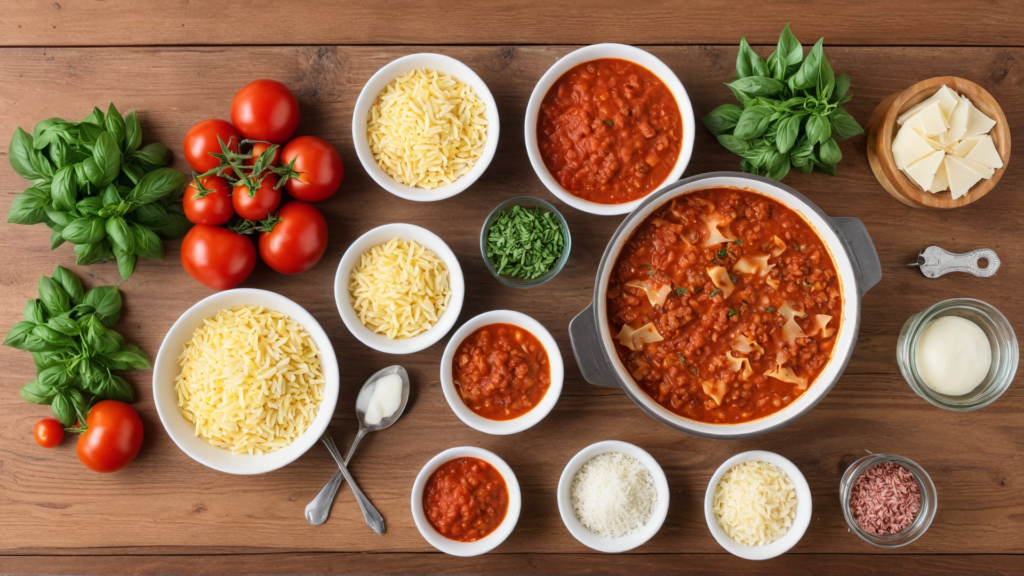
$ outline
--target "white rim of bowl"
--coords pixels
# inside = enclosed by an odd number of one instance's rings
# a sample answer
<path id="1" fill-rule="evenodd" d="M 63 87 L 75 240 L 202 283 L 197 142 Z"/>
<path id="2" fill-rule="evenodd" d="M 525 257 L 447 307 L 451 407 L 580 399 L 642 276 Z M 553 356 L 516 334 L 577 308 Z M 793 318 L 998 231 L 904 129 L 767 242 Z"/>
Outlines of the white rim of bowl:
<path id="1" fill-rule="evenodd" d="M 417 53 L 398 58 L 379 69 L 365 84 L 358 97 L 353 111 L 352 124 L 353 145 L 363 168 L 376 183 L 389 192 L 404 199 L 422 202 L 438 201 L 454 196 L 466 190 L 483 174 L 494 157 L 500 132 L 500 124 L 498 110 L 492 94 L 484 81 L 467 65 L 451 57 L 434 53 Z M 480 157 L 469 172 L 460 177 L 451 184 L 430 190 L 409 186 L 398 182 L 379 167 L 369 147 L 366 130 L 368 112 L 379 93 L 391 82 L 401 75 L 422 68 L 437 70 L 446 73 L 471 86 L 486 106 L 486 116 L 488 123 L 487 139 Z"/>
<path id="2" fill-rule="evenodd" d="M 581 543 L 590 548 L 601 552 L 614 553 L 624 552 L 641 546 L 657 534 L 666 519 L 669 507 L 670 493 L 668 482 L 663 470 L 657 461 L 646 451 L 632 444 L 619 441 L 603 441 L 591 445 L 578 452 L 566 465 L 560 477 L 557 490 L 557 498 L 559 513 L 564 524 L 571 534 Z M 658 502 L 650 520 L 638 532 L 617 538 L 605 538 L 594 533 L 582 525 L 576 515 L 571 502 L 570 488 L 575 476 L 583 465 L 596 456 L 610 452 L 620 452 L 636 458 L 648 469 L 656 485 Z"/>
<path id="3" fill-rule="evenodd" d="M 583 47 L 564 56 L 549 68 L 537 83 L 530 97 L 525 115 L 525 142 L 530 162 L 537 176 L 551 193 L 573 208 L 596 215 L 619 215 L 631 212 L 651 193 L 665 185 L 679 179 L 687 167 L 692 155 L 696 128 L 692 106 L 686 90 L 674 72 L 662 61 L 648 52 L 634 46 L 612 43 L 603 43 Z M 564 189 L 549 172 L 540 154 L 537 138 L 537 125 L 541 103 L 552 86 L 570 69 L 582 63 L 603 58 L 627 60 L 647 69 L 660 79 L 671 92 L 678 105 L 683 125 L 683 140 L 675 166 L 666 179 L 642 198 L 621 204 L 602 204 L 589 201 L 574 195 Z"/>
<path id="4" fill-rule="evenodd" d="M 152 385 L 155 405 L 162 425 L 175 444 L 194 461 L 221 472 L 240 475 L 262 474 L 286 466 L 298 458 L 315 445 L 329 424 L 334 413 L 340 386 L 340 377 L 336 356 L 329 337 L 314 317 L 299 304 L 284 296 L 267 290 L 241 288 L 214 293 L 193 305 L 176 320 L 163 339 L 153 366 Z M 180 373 L 177 362 L 181 346 L 188 341 L 195 329 L 202 325 L 203 319 L 215 316 L 217 311 L 242 305 L 257 305 L 283 313 L 303 326 L 317 345 L 325 379 L 324 395 L 316 416 L 304 433 L 284 448 L 262 455 L 234 454 L 229 450 L 212 445 L 204 438 L 195 435 L 194 426 L 185 419 L 178 408 L 173 388 L 173 376 Z M 215 311 L 199 313 L 208 308 Z M 169 387 L 172 392 L 163 391 Z"/>
<path id="5" fill-rule="evenodd" d="M 462 422 L 478 431 L 494 435 L 505 435 L 517 433 L 530 428 L 545 418 L 558 402 L 564 381 L 564 362 L 556 341 L 542 324 L 526 314 L 510 310 L 493 310 L 479 315 L 467 321 L 453 335 L 446 346 L 440 364 L 440 375 L 443 393 L 450 407 Z M 512 324 L 522 328 L 533 334 L 538 339 L 548 355 L 550 369 L 551 383 L 542 400 L 530 411 L 516 418 L 509 420 L 492 420 L 476 414 L 465 404 L 455 386 L 452 375 L 452 366 L 456 350 L 468 336 L 481 327 L 498 323 Z"/>
<path id="6" fill-rule="evenodd" d="M 478 447 L 463 446 L 447 449 L 435 456 L 425 464 L 416 477 L 411 494 L 411 510 L 416 527 L 426 541 L 440 551 L 454 556 L 467 557 L 476 556 L 489 552 L 505 541 L 515 528 L 521 511 L 522 499 L 518 481 L 514 473 L 505 461 L 492 452 Z M 437 532 L 430 523 L 423 509 L 423 493 L 428 479 L 440 466 L 449 461 L 464 457 L 478 458 L 491 464 L 504 478 L 509 496 L 508 507 L 505 517 L 500 525 L 493 531 L 482 539 L 472 542 L 462 542 L 450 539 Z"/>
<path id="7" fill-rule="evenodd" d="M 802 473 L 791 461 L 780 455 L 769 451 L 750 451 L 738 454 L 727 460 L 716 470 L 709 481 L 704 504 L 706 521 L 709 529 L 717 542 L 727 551 L 736 556 L 749 560 L 766 560 L 782 555 L 798 543 L 808 528 L 813 511 L 812 495 L 808 484 Z M 730 537 L 719 524 L 713 509 L 715 492 L 718 484 L 724 474 L 738 464 L 751 461 L 762 461 L 775 465 L 786 473 L 795 486 L 797 497 L 797 508 L 796 517 L 790 529 L 780 538 L 768 544 L 760 546 L 749 546 L 741 544 Z"/>
<path id="8" fill-rule="evenodd" d="M 334 282 L 334 294 L 339 314 L 351 334 L 364 344 L 378 351 L 393 354 L 408 354 L 418 352 L 436 343 L 448 333 L 455 324 L 461 311 L 465 295 L 465 283 L 463 273 L 456 256 L 442 239 L 431 231 L 417 225 L 401 223 L 391 223 L 373 228 L 356 239 L 347 249 L 339 263 Z M 396 237 L 408 241 L 413 240 L 434 252 L 445 264 L 449 273 L 449 282 L 452 295 L 447 308 L 441 315 L 436 324 L 424 332 L 408 339 L 390 339 L 385 335 L 374 332 L 362 324 L 351 304 L 348 284 L 352 269 L 358 262 L 360 256 L 371 248 L 382 244 Z"/>

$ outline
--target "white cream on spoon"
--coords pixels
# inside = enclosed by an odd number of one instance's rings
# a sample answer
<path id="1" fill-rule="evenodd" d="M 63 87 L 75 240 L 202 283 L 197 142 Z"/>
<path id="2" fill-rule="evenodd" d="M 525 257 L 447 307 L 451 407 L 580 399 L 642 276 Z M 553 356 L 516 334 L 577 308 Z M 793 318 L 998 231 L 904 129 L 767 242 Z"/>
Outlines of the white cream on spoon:
<path id="1" fill-rule="evenodd" d="M 370 426 L 375 425 L 394 414 L 401 404 L 403 383 L 401 377 L 396 374 L 391 374 L 379 378 L 375 383 L 373 392 L 366 410 L 365 423 Z"/>

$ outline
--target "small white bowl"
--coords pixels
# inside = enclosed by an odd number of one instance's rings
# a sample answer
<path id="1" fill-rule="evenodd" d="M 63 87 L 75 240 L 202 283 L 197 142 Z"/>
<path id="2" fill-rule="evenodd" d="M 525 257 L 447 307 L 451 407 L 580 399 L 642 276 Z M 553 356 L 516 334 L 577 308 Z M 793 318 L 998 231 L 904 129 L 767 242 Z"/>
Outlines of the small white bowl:
<path id="1" fill-rule="evenodd" d="M 798 543 L 808 528 L 813 511 L 811 491 L 805 478 L 798 468 L 789 460 L 775 453 L 766 451 L 748 451 L 737 455 L 724 462 L 711 477 L 705 496 L 705 516 L 708 527 L 717 542 L 731 554 L 749 560 L 766 560 L 782 555 Z M 795 486 L 797 498 L 797 506 L 796 517 L 790 529 L 780 538 L 766 545 L 760 546 L 749 546 L 741 544 L 730 537 L 720 525 L 713 509 L 715 491 L 723 475 L 735 466 L 748 461 L 761 461 L 775 465 L 787 474 Z"/>
<path id="2" fill-rule="evenodd" d="M 469 320 L 455 332 L 445 348 L 440 365 L 440 376 L 444 395 L 453 412 L 467 425 L 481 432 L 496 435 L 506 435 L 521 432 L 535 425 L 548 415 L 559 399 L 564 379 L 564 363 L 557 343 L 545 327 L 533 318 L 519 312 L 508 310 L 494 310 L 479 315 Z M 549 360 L 551 383 L 542 400 L 530 411 L 516 418 L 509 420 L 494 420 L 483 417 L 471 410 L 464 402 L 453 381 L 452 367 L 455 353 L 464 340 L 475 331 L 487 325 L 500 323 L 516 325 L 535 335 L 545 349 Z"/>
<path id="3" fill-rule="evenodd" d="M 458 60 L 445 55 L 430 53 L 418 53 L 399 58 L 384 66 L 371 77 L 361 91 L 354 107 L 352 126 L 353 143 L 358 157 L 364 169 L 376 183 L 389 192 L 404 199 L 423 202 L 442 200 L 457 195 L 473 184 L 485 171 L 493 158 L 497 147 L 500 127 L 497 106 L 491 93 L 484 81 L 470 68 Z M 368 113 L 376 98 L 387 85 L 400 76 L 418 69 L 431 69 L 448 74 L 471 86 L 486 107 L 485 113 L 488 124 L 487 138 L 481 155 L 469 172 L 460 177 L 451 184 L 429 190 L 401 184 L 379 167 L 368 144 L 367 131 Z"/>
<path id="4" fill-rule="evenodd" d="M 672 93 L 679 108 L 683 126 L 683 140 L 675 166 L 666 179 L 650 193 L 667 184 L 678 180 L 689 163 L 693 150 L 696 127 L 693 111 L 687 92 L 674 72 L 658 58 L 643 50 L 629 45 L 606 43 L 587 46 L 564 56 L 548 69 L 535 86 L 528 103 L 525 116 L 525 142 L 530 161 L 537 175 L 551 193 L 567 204 L 579 210 L 598 215 L 616 215 L 629 213 L 647 197 L 620 204 L 602 204 L 589 201 L 572 194 L 564 189 L 550 173 L 542 158 L 537 140 L 537 127 L 541 103 L 551 88 L 564 74 L 577 65 L 597 59 L 618 59 L 630 61 L 647 69 L 660 79 Z"/>
<path id="5" fill-rule="evenodd" d="M 174 323 L 161 344 L 153 369 L 153 395 L 160 419 L 167 433 L 179 448 L 197 462 L 221 472 L 244 475 L 265 473 L 285 466 L 303 454 L 318 441 L 333 416 L 339 392 L 339 368 L 331 341 L 316 319 L 297 303 L 279 294 L 259 289 L 234 289 L 216 293 L 200 301 L 189 309 Z M 184 418 L 178 407 L 174 381 L 181 371 L 177 360 L 185 344 L 190 340 L 196 328 L 202 326 L 205 319 L 215 317 L 219 311 L 243 305 L 261 306 L 285 314 L 305 328 L 319 349 L 319 357 L 325 381 L 322 402 L 313 421 L 302 435 L 287 446 L 271 453 L 260 455 L 234 454 L 229 450 L 215 446 L 196 434 L 194 425 Z"/>
<path id="6" fill-rule="evenodd" d="M 604 441 L 590 445 L 579 452 L 568 462 L 561 475 L 557 490 L 558 507 L 563 522 L 572 535 L 581 543 L 590 548 L 601 552 L 618 553 L 631 550 L 644 544 L 658 532 L 666 519 L 669 506 L 670 494 L 668 482 L 663 470 L 655 459 L 646 451 L 632 444 L 619 441 Z M 607 538 L 594 533 L 582 525 L 576 515 L 571 502 L 571 485 L 580 468 L 587 462 L 596 456 L 609 452 L 619 452 L 636 458 L 648 469 L 655 483 L 657 491 L 657 503 L 651 518 L 641 530 L 633 534 L 616 538 Z"/>
<path id="7" fill-rule="evenodd" d="M 378 351 L 393 354 L 408 354 L 418 352 L 436 343 L 450 331 L 459 316 L 465 298 L 465 285 L 463 273 L 455 255 L 442 239 L 425 228 L 410 224 L 395 223 L 380 226 L 365 233 L 353 242 L 343 255 L 336 273 L 334 289 L 336 304 L 343 322 L 351 333 L 364 344 Z M 427 330 L 411 338 L 401 339 L 391 339 L 364 326 L 359 319 L 351 303 L 349 288 L 349 282 L 352 270 L 358 263 L 361 255 L 373 247 L 383 244 L 396 237 L 408 241 L 414 241 L 432 251 L 445 263 L 449 273 L 449 285 L 452 292 L 448 307 L 440 316 L 437 323 Z"/>
<path id="8" fill-rule="evenodd" d="M 414 482 L 411 495 L 411 508 L 414 521 L 420 533 L 426 541 L 440 551 L 454 556 L 467 557 L 475 556 L 489 552 L 506 540 L 516 526 L 522 506 L 521 492 L 516 476 L 504 460 L 488 450 L 468 446 L 447 449 L 434 457 L 421 469 Z M 507 513 L 501 524 L 487 536 L 474 542 L 461 542 L 447 538 L 436 531 L 427 518 L 423 508 L 423 497 L 426 484 L 432 474 L 442 465 L 452 460 L 464 457 L 471 457 L 486 461 L 496 469 L 505 480 L 509 497 Z"/>

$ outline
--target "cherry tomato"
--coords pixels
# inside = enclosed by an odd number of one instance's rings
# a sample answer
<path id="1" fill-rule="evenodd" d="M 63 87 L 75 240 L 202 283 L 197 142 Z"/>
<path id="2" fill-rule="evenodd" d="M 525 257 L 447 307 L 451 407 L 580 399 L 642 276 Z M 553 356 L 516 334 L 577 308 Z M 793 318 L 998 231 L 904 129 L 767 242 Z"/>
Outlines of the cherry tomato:
<path id="1" fill-rule="evenodd" d="M 218 135 L 231 151 L 238 152 L 241 139 L 238 131 L 229 123 L 223 120 L 215 119 L 208 119 L 196 123 L 187 133 L 184 142 L 184 151 L 185 159 L 196 172 L 205 173 L 216 168 L 221 162 L 217 159 L 208 153 L 221 153 Z M 226 173 L 231 174 L 230 168 Z"/>
<path id="2" fill-rule="evenodd" d="M 251 157 L 243 162 L 248 166 L 253 166 L 258 158 L 272 145 L 265 142 L 257 142 L 253 144 L 251 152 L 250 151 Z M 275 151 L 272 160 L 268 166 L 277 166 L 280 158 L 281 149 L 279 146 Z"/>
<path id="3" fill-rule="evenodd" d="M 51 418 L 48 418 L 38 421 L 34 428 L 34 433 L 35 441 L 41 446 L 45 448 L 50 448 L 55 447 L 61 443 L 64 437 L 64 431 L 63 426 L 58 420 Z"/>
<path id="4" fill-rule="evenodd" d="M 211 288 L 222 290 L 233 288 L 245 280 L 251 273 L 256 263 L 256 251 L 251 240 L 244 236 L 223 228 L 205 225 L 196 225 L 186 235 L 181 244 L 181 253 L 182 265 L 192 278 Z"/>
<path id="5" fill-rule="evenodd" d="M 114 472 L 125 467 L 135 458 L 141 447 L 144 435 L 143 424 L 137 412 L 128 404 L 113 400 L 104 400 L 94 405 L 86 418 L 87 431 L 79 437 L 77 444 L 77 454 L 85 466 L 96 472 L 107 473 Z"/>
<path id="6" fill-rule="evenodd" d="M 259 241 L 260 255 L 267 264 L 276 271 L 287 274 L 300 273 L 313 267 L 323 255 L 327 247 L 328 233 L 326 220 L 317 209 L 303 202 L 295 201 L 285 204 L 276 215 L 280 219 L 270 232 L 261 233 Z"/>
<path id="7" fill-rule="evenodd" d="M 297 100 L 290 90 L 282 83 L 272 80 L 263 79 L 249 83 L 236 93 L 231 106 L 231 120 L 246 139 L 267 141 L 275 143 L 285 143 L 294 133 L 299 123 L 299 108 Z"/>
<path id="8" fill-rule="evenodd" d="M 286 165 L 294 161 L 293 169 L 300 174 L 288 180 L 285 185 L 288 191 L 295 199 L 307 202 L 319 202 L 331 197 L 337 190 L 342 180 L 344 171 L 341 157 L 335 148 L 323 139 L 312 136 L 301 136 L 288 143 L 282 151 L 282 163 Z"/>
<path id="9" fill-rule="evenodd" d="M 254 193 L 250 193 L 250 187 L 240 184 L 235 186 L 232 193 L 232 202 L 235 210 L 239 216 L 248 220 L 258 221 L 266 218 L 276 210 L 281 201 L 281 191 L 275 188 L 278 178 L 273 174 L 268 173 Z"/>
<path id="10" fill-rule="evenodd" d="M 185 214 L 188 220 L 196 224 L 204 224 L 214 226 L 222 225 L 229 221 L 234 213 L 231 196 L 232 187 L 225 179 L 215 176 L 209 176 L 201 179 L 202 186 L 209 191 L 203 195 L 195 184 L 195 179 L 191 180 L 183 196 L 183 205 Z"/>

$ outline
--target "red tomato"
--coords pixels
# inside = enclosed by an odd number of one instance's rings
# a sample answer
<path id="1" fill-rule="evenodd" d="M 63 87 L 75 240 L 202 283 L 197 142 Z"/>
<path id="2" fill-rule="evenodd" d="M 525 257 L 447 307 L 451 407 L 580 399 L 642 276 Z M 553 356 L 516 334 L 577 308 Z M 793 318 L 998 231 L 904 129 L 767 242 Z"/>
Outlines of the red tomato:
<path id="1" fill-rule="evenodd" d="M 297 100 L 290 90 L 282 83 L 272 80 L 263 79 L 252 82 L 237 92 L 232 102 L 231 111 L 232 122 L 246 139 L 267 141 L 275 143 L 285 143 L 294 133 L 299 123 L 299 108 Z"/>
<path id="2" fill-rule="evenodd" d="M 253 144 L 251 152 L 251 158 L 244 161 L 244 164 L 248 166 L 253 166 L 258 158 L 272 145 L 265 142 L 257 142 Z M 279 146 L 275 151 L 271 162 L 268 166 L 277 166 L 280 158 L 281 149 Z"/>
<path id="3" fill-rule="evenodd" d="M 127 466 L 135 457 L 141 448 L 144 432 L 142 422 L 138 414 L 129 404 L 112 400 L 104 400 L 93 406 L 86 419 L 87 431 L 79 437 L 77 444 L 78 456 L 85 466 L 94 471 L 104 473 L 114 472 Z"/>
<path id="4" fill-rule="evenodd" d="M 259 241 L 260 255 L 267 264 L 276 271 L 287 274 L 296 274 L 312 268 L 323 255 L 327 247 L 328 233 L 326 220 L 317 209 L 306 203 L 294 201 L 283 206 L 276 216 L 280 219 L 270 232 L 261 233 Z"/>
<path id="5" fill-rule="evenodd" d="M 277 181 L 275 174 L 268 174 L 255 191 L 251 192 L 249 187 L 241 184 L 235 186 L 232 193 L 232 202 L 235 210 L 242 218 L 255 221 L 263 220 L 275 211 L 281 202 L 281 191 L 275 188 Z"/>
<path id="6" fill-rule="evenodd" d="M 185 214 L 188 220 L 196 224 L 204 224 L 214 226 L 222 225 L 229 221 L 234 213 L 231 196 L 232 187 L 225 179 L 215 176 L 209 176 L 201 179 L 202 186 L 209 191 L 203 195 L 195 184 L 195 179 L 191 180 L 183 196 L 183 205 Z"/>
<path id="7" fill-rule="evenodd" d="M 63 426 L 58 420 L 51 418 L 48 418 L 38 421 L 34 428 L 34 433 L 35 441 L 41 446 L 45 448 L 50 448 L 55 447 L 61 443 L 64 437 L 64 431 Z"/>
<path id="8" fill-rule="evenodd" d="M 208 153 L 221 153 L 218 135 L 231 151 L 238 152 L 241 139 L 238 131 L 229 123 L 223 120 L 215 119 L 199 121 L 187 133 L 184 142 L 184 154 L 187 162 L 196 172 L 205 173 L 218 167 L 221 162 L 216 158 Z M 232 174 L 229 169 L 226 174 Z"/>
<path id="9" fill-rule="evenodd" d="M 288 180 L 285 185 L 289 193 L 296 199 L 307 202 L 319 202 L 331 197 L 337 190 L 342 180 L 344 171 L 341 157 L 335 148 L 323 139 L 312 136 L 301 136 L 288 143 L 282 151 L 282 164 L 287 165 L 294 161 L 293 168 L 299 175 Z"/>
<path id="10" fill-rule="evenodd" d="M 208 287 L 220 290 L 230 289 L 238 285 L 250 275 L 256 263 L 256 252 L 251 239 L 224 228 L 204 225 L 195 225 L 186 235 L 181 244 L 181 253 L 182 265 L 191 277 Z"/>

